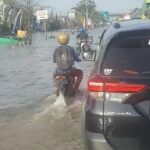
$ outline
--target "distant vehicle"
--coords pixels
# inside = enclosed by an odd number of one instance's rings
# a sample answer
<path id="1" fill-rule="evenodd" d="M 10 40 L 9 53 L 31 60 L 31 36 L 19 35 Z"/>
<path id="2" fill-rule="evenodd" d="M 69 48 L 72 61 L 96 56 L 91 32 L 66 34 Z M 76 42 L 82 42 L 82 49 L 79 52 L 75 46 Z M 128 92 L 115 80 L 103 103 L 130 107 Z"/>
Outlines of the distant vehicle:
<path id="1" fill-rule="evenodd" d="M 90 34 L 88 34 L 88 38 L 86 39 L 81 39 L 81 41 L 78 37 L 76 40 L 76 44 L 78 45 L 77 50 L 79 53 L 83 55 L 84 52 L 87 52 L 92 51 L 91 46 L 91 45 L 93 42 L 93 36 Z"/>
<path id="2" fill-rule="evenodd" d="M 109 27 L 104 33 L 100 39 L 100 50 L 95 62 L 92 72 L 88 80 L 87 86 L 88 84 L 87 90 L 85 95 L 85 99 L 83 107 L 83 132 L 86 150 L 150 150 L 150 81 L 150 21 L 145 21 L 137 20 L 135 21 L 130 21 L 119 24 L 114 24 Z M 85 56 L 85 60 L 89 60 L 94 61 L 96 53 L 93 54 Z"/>

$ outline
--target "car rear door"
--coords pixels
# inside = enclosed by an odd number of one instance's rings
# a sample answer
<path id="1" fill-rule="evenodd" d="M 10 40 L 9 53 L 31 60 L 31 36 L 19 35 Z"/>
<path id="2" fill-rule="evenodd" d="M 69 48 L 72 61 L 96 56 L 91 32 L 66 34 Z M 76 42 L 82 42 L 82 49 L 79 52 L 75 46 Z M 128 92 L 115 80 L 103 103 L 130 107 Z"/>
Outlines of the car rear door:
<path id="1" fill-rule="evenodd" d="M 111 41 L 105 55 L 101 69 L 101 79 L 103 83 L 103 90 L 105 99 L 104 110 L 104 133 L 106 138 L 110 144 L 114 149 L 123 150 L 148 150 L 150 147 L 149 141 L 150 139 L 150 31 L 143 30 L 145 31 L 138 31 L 121 33 L 116 36 Z"/>

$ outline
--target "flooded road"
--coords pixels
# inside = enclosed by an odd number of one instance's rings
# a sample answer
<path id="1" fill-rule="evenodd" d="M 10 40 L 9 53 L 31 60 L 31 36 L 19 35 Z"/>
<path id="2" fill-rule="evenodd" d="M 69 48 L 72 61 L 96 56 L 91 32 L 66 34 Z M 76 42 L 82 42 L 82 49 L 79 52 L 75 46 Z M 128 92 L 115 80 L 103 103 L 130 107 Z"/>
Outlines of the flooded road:
<path id="1" fill-rule="evenodd" d="M 14 110 L 8 110 L 7 114 L 7 118 L 5 115 L 1 118 L 0 127 L 0 149 L 3 150 L 49 150 L 51 149 L 56 150 L 60 149 L 61 150 L 78 150 L 83 148 L 81 137 L 81 133 L 80 116 L 79 117 L 80 111 L 80 104 L 77 104 L 71 107 L 71 113 L 68 108 L 64 107 L 65 106 L 61 103 L 63 102 L 63 98 L 61 97 L 57 98 L 53 95 L 45 99 L 45 104 L 40 105 L 40 107 L 33 112 L 33 107 L 28 108 L 24 108 L 21 110 L 15 110 L 15 114 L 14 115 Z M 54 100 L 59 101 L 58 104 L 50 102 Z M 77 115 L 78 113 L 78 116 L 74 116 L 73 113 Z"/>
<path id="2" fill-rule="evenodd" d="M 52 85 L 51 74 L 54 68 L 52 67 L 55 65 L 51 65 L 52 55 L 53 50 L 56 46 L 56 42 L 52 40 L 46 41 L 44 35 L 45 34 L 37 34 L 32 38 L 34 38 L 33 45 L 29 46 L 21 47 L 15 47 L 11 48 L 11 46 L 7 47 L 1 47 L 0 54 L 1 52 L 0 59 L 1 63 L 0 64 L 1 73 L 0 74 L 0 82 L 2 87 L 4 87 L 0 89 L 1 96 L 0 94 L 0 108 L 17 107 L 23 106 L 26 105 L 31 104 L 47 95 L 49 95 L 52 90 L 51 89 Z"/>
<path id="3" fill-rule="evenodd" d="M 81 112 L 82 100 L 83 92 L 86 86 L 85 81 L 86 81 L 88 72 L 90 72 L 93 63 L 86 62 L 82 62 L 76 66 L 84 70 L 85 76 L 81 86 L 81 92 L 74 97 L 75 104 L 66 109 L 64 102 L 63 96 L 57 97 L 53 94 L 55 89 L 52 79 L 52 74 L 55 67 L 52 61 L 52 57 L 53 51 L 58 45 L 55 39 L 51 39 L 45 40 L 45 33 L 38 33 L 33 36 L 33 44 L 25 46 L 18 47 L 12 46 L 0 46 L 0 106 L 0 150 L 59 150 L 82 150 L 83 148 L 81 130 Z M 70 44 L 75 46 L 75 35 L 72 34 Z M 96 40 L 98 36 L 97 33 L 99 31 L 96 30 L 91 32 Z"/>

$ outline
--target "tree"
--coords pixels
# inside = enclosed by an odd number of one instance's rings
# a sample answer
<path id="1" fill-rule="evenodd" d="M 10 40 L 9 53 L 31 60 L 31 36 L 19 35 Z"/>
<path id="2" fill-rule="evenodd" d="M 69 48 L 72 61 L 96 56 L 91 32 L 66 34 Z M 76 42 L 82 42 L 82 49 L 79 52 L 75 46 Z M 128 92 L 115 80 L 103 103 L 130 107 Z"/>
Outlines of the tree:
<path id="1" fill-rule="evenodd" d="M 12 5 L 13 4 L 15 0 L 3 0 L 4 2 L 4 4 L 8 5 Z"/>
<path id="2" fill-rule="evenodd" d="M 37 3 L 35 3 L 35 0 L 23 0 L 25 1 L 21 0 L 4 0 L 4 5 L 7 5 L 9 8 L 7 12 L 8 14 L 11 9 L 15 9 L 17 13 L 18 12 L 20 11 L 18 10 L 22 10 L 21 12 L 21 16 L 22 14 L 20 21 L 21 19 L 21 23 L 20 26 L 26 27 L 27 29 L 27 27 L 30 28 L 32 24 L 32 22 L 34 15 L 34 9 L 33 11 L 34 5 L 35 7 Z M 5 20 L 6 22 L 7 20 L 7 16 Z"/>
<path id="3" fill-rule="evenodd" d="M 94 21 L 94 23 L 99 23 L 100 21 L 100 16 L 97 10 L 96 9 L 96 5 L 94 0 L 87 0 L 88 17 Z M 78 21 L 82 20 L 80 19 L 83 18 L 85 19 L 86 17 L 86 0 L 81 0 L 77 5 L 77 6 L 72 9 L 75 9 L 76 11 Z"/>

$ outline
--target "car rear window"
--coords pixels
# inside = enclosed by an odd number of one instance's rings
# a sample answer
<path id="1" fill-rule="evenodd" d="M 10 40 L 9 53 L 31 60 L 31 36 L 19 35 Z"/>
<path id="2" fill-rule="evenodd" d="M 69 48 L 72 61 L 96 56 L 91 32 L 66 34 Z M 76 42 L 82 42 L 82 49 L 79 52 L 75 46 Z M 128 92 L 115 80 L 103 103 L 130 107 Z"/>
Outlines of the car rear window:
<path id="1" fill-rule="evenodd" d="M 128 36 L 130 37 L 115 38 L 117 39 L 113 40 L 109 47 L 104 60 L 102 72 L 104 75 L 121 76 L 130 76 L 132 75 L 137 76 L 145 75 L 150 75 L 150 36 Z"/>

